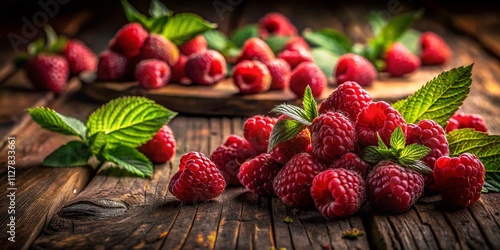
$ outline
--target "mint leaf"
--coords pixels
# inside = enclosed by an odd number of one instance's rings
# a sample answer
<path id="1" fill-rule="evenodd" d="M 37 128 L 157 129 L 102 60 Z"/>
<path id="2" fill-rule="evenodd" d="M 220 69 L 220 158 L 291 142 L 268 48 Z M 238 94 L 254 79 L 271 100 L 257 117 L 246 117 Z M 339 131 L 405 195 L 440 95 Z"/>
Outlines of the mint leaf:
<path id="1" fill-rule="evenodd" d="M 294 120 L 284 119 L 286 120 L 281 120 L 276 123 L 271 133 L 268 146 L 268 153 L 277 145 L 282 142 L 292 139 L 298 135 L 302 130 L 306 128 L 306 126 Z"/>
<path id="2" fill-rule="evenodd" d="M 319 47 L 317 48 L 312 48 L 311 50 L 311 54 L 314 62 L 323 72 L 327 77 L 333 76 L 335 64 L 336 66 L 339 57 L 329 50 L 324 48 Z"/>
<path id="3" fill-rule="evenodd" d="M 386 145 L 378 132 L 377 133 L 378 147 L 381 149 L 388 149 L 387 145 Z"/>
<path id="4" fill-rule="evenodd" d="M 401 43 L 413 53 L 413 54 L 418 55 L 420 50 L 420 37 L 422 33 L 420 31 L 413 29 L 409 29 L 397 40 Z"/>
<path id="5" fill-rule="evenodd" d="M 377 37 L 380 33 L 383 28 L 387 23 L 387 22 L 384 18 L 383 14 L 380 12 L 371 11 L 368 17 L 368 22 L 370 26 L 374 37 Z"/>
<path id="6" fill-rule="evenodd" d="M 383 155 L 379 153 L 379 151 L 376 146 L 368 146 L 363 150 L 361 158 L 365 161 L 372 164 L 376 164 L 384 159 Z"/>
<path id="7" fill-rule="evenodd" d="M 391 135 L 390 140 L 390 146 L 397 151 L 399 151 L 405 148 L 406 142 L 406 140 L 404 132 L 402 130 L 401 126 L 398 126 L 393 132 Z"/>
<path id="8" fill-rule="evenodd" d="M 430 148 L 427 147 L 423 145 L 417 144 L 411 144 L 402 149 L 399 156 L 399 161 L 404 165 L 409 165 L 417 161 L 422 159 L 424 157 L 430 152 Z"/>
<path id="9" fill-rule="evenodd" d="M 60 114 L 53 110 L 48 108 L 42 107 L 34 108 L 27 109 L 32 119 L 43 128 L 48 130 L 66 135 L 72 135 L 79 136 L 84 141 L 86 137 L 86 128 L 84 124 L 80 121 L 78 119 Z"/>
<path id="10" fill-rule="evenodd" d="M 112 100 L 99 108 L 90 115 L 87 122 L 88 134 L 89 136 L 102 131 L 106 136 L 107 142 L 110 146 L 118 144 L 131 147 L 137 147 L 148 141 L 160 128 L 177 114 L 171 111 L 149 99 L 141 97 L 124 97 Z"/>
<path id="11" fill-rule="evenodd" d="M 86 165 L 88 161 L 92 154 L 89 148 L 84 142 L 80 141 L 72 141 L 57 149 L 49 155 L 43 160 L 42 165 L 53 167 L 66 167 L 81 166 Z"/>
<path id="12" fill-rule="evenodd" d="M 88 142 L 88 144 L 90 147 L 91 152 L 95 155 L 99 155 L 101 150 L 105 147 L 107 141 L 106 140 L 106 136 L 104 132 L 100 131 L 101 132 L 98 132 L 89 137 Z"/>
<path id="13" fill-rule="evenodd" d="M 102 157 L 107 160 L 112 162 L 118 165 L 124 169 L 124 170 L 133 175 L 144 178 L 147 177 L 151 177 L 153 173 L 153 165 L 146 156 L 134 148 L 122 145 L 119 145 L 116 147 L 105 150 L 102 154 Z"/>
<path id="14" fill-rule="evenodd" d="M 312 124 L 312 120 L 309 119 L 309 115 L 302 109 L 296 106 L 288 104 L 280 104 L 273 108 L 271 111 L 279 114 L 285 115 L 290 118 L 304 125 L 308 126 Z"/>
<path id="15" fill-rule="evenodd" d="M 432 169 L 426 164 L 422 161 L 418 160 L 411 164 L 406 166 L 407 167 L 412 169 L 423 174 L 430 174 L 432 173 Z"/>
<path id="16" fill-rule="evenodd" d="M 121 3 L 125 14 L 127 19 L 130 23 L 135 22 L 136 22 L 140 24 L 144 27 L 149 30 L 150 24 L 150 22 L 148 18 L 144 15 L 139 12 L 131 5 L 125 0 L 121 0 Z"/>
<path id="17" fill-rule="evenodd" d="M 305 90 L 302 104 L 308 121 L 311 121 L 319 115 L 318 113 L 317 104 L 312 93 L 312 91 L 309 85 L 308 85 Z"/>
<path id="18" fill-rule="evenodd" d="M 232 37 L 231 36 L 231 41 L 239 48 L 241 48 L 248 39 L 254 37 L 258 37 L 258 32 L 257 25 L 255 24 L 251 24 L 240 28 L 236 30 Z"/>
<path id="19" fill-rule="evenodd" d="M 500 192 L 500 173 L 498 172 L 487 172 L 485 176 L 485 182 L 484 182 L 482 191 L 483 193 L 494 192 Z"/>
<path id="20" fill-rule="evenodd" d="M 166 7 L 161 1 L 157 0 L 151 0 L 149 11 L 149 15 L 154 18 L 157 18 L 165 16 L 170 16 L 174 13 Z"/>
<path id="21" fill-rule="evenodd" d="M 45 44 L 45 40 L 42 38 L 38 38 L 38 39 L 31 43 L 27 46 L 27 51 L 30 56 L 34 56 L 38 54 L 42 51 L 43 51 Z"/>
<path id="22" fill-rule="evenodd" d="M 217 27 L 217 25 L 213 23 L 208 22 L 199 16 L 191 13 L 180 13 L 170 18 L 166 24 L 165 24 L 161 33 L 164 37 L 170 40 L 174 43 L 179 46 L 192 39 L 198 35 Z"/>
<path id="23" fill-rule="evenodd" d="M 334 55 L 339 56 L 350 52 L 352 48 L 352 43 L 346 36 L 339 32 L 333 29 L 327 28 L 317 31 L 305 30 L 303 33 L 304 38 L 311 44 L 328 50 L 334 54 Z"/>
<path id="24" fill-rule="evenodd" d="M 415 93 L 407 98 L 397 102 L 392 106 L 399 111 L 407 123 L 417 123 L 422 120 L 427 119 L 431 119 L 437 122 L 444 128 L 448 120 L 459 108 L 469 93 L 472 81 L 471 76 L 472 65 L 464 67 L 458 67 L 442 73 L 427 83 Z"/>
<path id="25" fill-rule="evenodd" d="M 234 47 L 234 44 L 227 38 L 225 34 L 220 31 L 216 30 L 210 30 L 202 34 L 203 35 L 207 42 L 208 48 L 216 50 L 220 52 L 224 55 L 225 54 L 227 54 L 227 50 L 231 47 Z"/>
<path id="26" fill-rule="evenodd" d="M 276 55 L 281 52 L 286 44 L 290 39 L 292 37 L 284 36 L 272 36 L 270 37 L 269 37 L 264 40 L 271 49 L 275 55 Z"/>

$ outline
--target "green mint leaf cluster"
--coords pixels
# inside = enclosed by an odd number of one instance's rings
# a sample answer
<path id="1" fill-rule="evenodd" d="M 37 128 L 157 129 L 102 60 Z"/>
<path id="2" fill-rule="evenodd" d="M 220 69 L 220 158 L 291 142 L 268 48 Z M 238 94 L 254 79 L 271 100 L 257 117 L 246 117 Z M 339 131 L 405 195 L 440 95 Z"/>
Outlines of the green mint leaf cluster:
<path id="1" fill-rule="evenodd" d="M 70 142 L 57 149 L 45 158 L 42 164 L 47 166 L 58 167 L 86 166 L 93 157 L 102 162 L 107 161 L 112 162 L 115 166 L 123 169 L 134 176 L 143 177 L 150 177 L 153 173 L 153 164 L 135 148 L 149 141 L 157 133 L 160 128 L 177 114 L 165 108 L 146 98 L 140 97 L 124 97 L 113 100 L 99 108 L 89 116 L 86 126 L 78 119 L 60 114 L 51 109 L 42 107 L 34 108 L 28 110 L 33 120 L 45 129 L 66 135 L 78 136 L 80 140 Z"/>

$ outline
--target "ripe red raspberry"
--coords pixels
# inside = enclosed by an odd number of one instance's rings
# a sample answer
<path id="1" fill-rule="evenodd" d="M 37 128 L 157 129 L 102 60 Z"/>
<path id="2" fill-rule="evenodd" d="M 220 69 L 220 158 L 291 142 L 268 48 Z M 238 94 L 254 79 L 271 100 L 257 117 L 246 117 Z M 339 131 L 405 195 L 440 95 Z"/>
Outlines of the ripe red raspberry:
<path id="1" fill-rule="evenodd" d="M 251 144 L 257 151 L 257 153 L 262 153 L 267 152 L 269 142 L 269 138 L 273 128 L 278 119 L 266 116 L 257 115 L 247 119 L 244 124 L 244 136 Z"/>
<path id="2" fill-rule="evenodd" d="M 68 62 L 65 57 L 59 55 L 49 54 L 39 54 L 28 61 L 25 67 L 27 78 L 32 82 L 35 87 L 51 91 L 58 94 L 62 92 L 65 88 L 70 74 L 70 68 Z"/>
<path id="3" fill-rule="evenodd" d="M 170 160 L 174 156 L 176 149 L 176 143 L 174 135 L 171 129 L 168 125 L 164 125 L 153 137 L 153 138 L 138 148 L 138 150 L 148 157 L 152 161 L 158 163 L 164 163 Z"/>
<path id="4" fill-rule="evenodd" d="M 101 80 L 107 80 L 112 81 L 121 80 L 125 76 L 128 65 L 127 58 L 122 55 L 113 52 L 108 50 L 106 50 L 100 54 L 97 69 L 97 78 Z"/>
<path id="5" fill-rule="evenodd" d="M 292 72 L 290 80 L 290 88 L 297 97 L 302 98 L 304 94 L 306 87 L 310 86 L 313 96 L 317 97 L 321 96 L 322 92 L 326 87 L 327 81 L 326 77 L 319 67 L 315 64 L 311 62 L 304 62 L 297 66 Z"/>
<path id="6" fill-rule="evenodd" d="M 362 160 L 359 156 L 354 153 L 346 153 L 339 158 L 334 161 L 329 167 L 330 168 L 338 169 L 341 168 L 355 171 L 360 174 L 365 179 L 369 172 L 372 168 L 368 163 Z"/>
<path id="7" fill-rule="evenodd" d="M 178 199 L 185 202 L 201 202 L 210 200 L 220 195 L 225 188 L 226 184 L 224 178 L 213 162 L 203 154 L 198 152 L 189 152 L 182 156 L 180 160 L 179 171 L 171 178 L 169 185 L 169 191 Z"/>
<path id="8" fill-rule="evenodd" d="M 327 168 L 314 157 L 308 153 L 302 153 L 296 155 L 288 162 L 285 165 L 278 173 L 273 182 L 274 193 L 286 204 L 293 207 L 303 207 L 313 203 L 310 190 L 312 185 L 312 182 L 315 176 Z"/>
<path id="9" fill-rule="evenodd" d="M 375 67 L 368 60 L 361 56 L 354 54 L 350 53 L 341 56 L 338 61 L 335 71 L 335 76 L 337 84 L 341 84 L 347 81 L 353 81 L 357 83 L 362 86 L 371 86 L 376 77 L 377 73 Z"/>
<path id="10" fill-rule="evenodd" d="M 144 42 L 148 36 L 148 32 L 138 23 L 129 23 L 121 28 L 116 34 L 114 38 L 110 41 L 109 48 L 113 51 L 117 53 L 121 54 L 128 58 L 131 58 L 139 55 L 142 46 Z"/>
<path id="11" fill-rule="evenodd" d="M 372 207 L 381 211 L 395 213 L 401 213 L 411 208 L 422 194 L 424 190 L 424 180 L 422 174 L 411 169 L 405 168 L 388 161 L 382 161 L 367 175 L 367 197 L 369 202 Z"/>
<path id="12" fill-rule="evenodd" d="M 223 79 L 226 75 L 227 71 L 227 67 L 225 58 L 218 52 L 214 50 L 207 50 L 191 55 L 186 63 L 185 70 L 187 76 L 194 82 L 203 85 L 212 85 Z"/>
<path id="13" fill-rule="evenodd" d="M 246 60 L 237 64 L 233 69 L 232 78 L 233 78 L 233 82 L 239 90 L 239 93 L 244 94 L 255 94 L 260 92 L 264 92 L 270 89 L 271 81 L 271 76 L 269 71 L 265 64 L 259 61 L 255 60 L 250 61 Z"/>
<path id="14" fill-rule="evenodd" d="M 147 89 L 155 89 L 160 88 L 164 86 L 169 83 L 171 74 L 170 68 L 166 62 L 160 60 L 154 59 L 146 59 L 148 60 L 143 60 L 136 66 L 135 73 L 135 77 L 138 81 L 140 86 L 142 86 Z"/>
<path id="15" fill-rule="evenodd" d="M 239 172 L 237 176 L 242 185 L 255 194 L 265 196 L 272 195 L 274 194 L 273 187 L 273 181 L 278 172 L 283 166 L 283 165 L 275 161 L 269 154 L 264 153 L 242 164 Z"/>
<path id="16" fill-rule="evenodd" d="M 450 132 L 457 129 L 467 128 L 471 128 L 477 131 L 483 132 L 487 132 L 488 131 L 487 126 L 484 120 L 480 115 L 476 114 L 455 113 L 448 121 L 448 123 L 446 127 L 446 132 Z"/>
<path id="17" fill-rule="evenodd" d="M 311 139 L 310 134 L 308 129 L 304 129 L 297 135 L 293 138 L 289 140 L 282 142 L 278 144 L 272 149 L 270 153 L 273 158 L 278 162 L 284 164 L 290 160 L 294 156 L 299 153 L 306 152 L 311 145 Z M 283 115 L 277 120 L 279 121 L 285 119 L 291 119 Z"/>
<path id="18" fill-rule="evenodd" d="M 322 114 L 314 119 L 310 127 L 311 135 L 311 142 L 314 154 L 317 158 L 324 162 L 332 162 L 340 156 L 346 153 L 354 151 L 356 146 L 357 140 L 356 132 L 352 123 L 349 119 L 340 113 L 336 112 L 326 112 L 328 113 Z"/>
<path id="19" fill-rule="evenodd" d="M 245 139 L 235 135 L 230 135 L 222 145 L 217 148 L 211 153 L 210 158 L 215 164 L 225 178 L 227 184 L 240 185 L 237 175 L 239 171 L 241 164 L 248 160 L 256 155 L 256 151 L 250 143 Z"/>
<path id="20" fill-rule="evenodd" d="M 357 122 L 357 118 L 359 113 L 372 102 L 372 99 L 368 92 L 367 92 L 359 85 L 355 82 L 349 81 L 341 84 L 324 100 L 319 108 L 319 114 L 325 113 L 329 111 L 335 111 L 343 113 L 355 123 Z"/>
<path id="21" fill-rule="evenodd" d="M 190 85 L 192 82 L 186 75 L 185 67 L 187 62 L 188 58 L 187 56 L 180 54 L 179 59 L 175 65 L 171 68 L 172 73 L 171 76 L 171 81 L 180 83 L 184 85 Z"/>
<path id="22" fill-rule="evenodd" d="M 181 53 L 182 53 L 187 56 L 188 56 L 195 53 L 207 50 L 207 42 L 204 36 L 202 35 L 197 35 L 196 37 L 180 46 L 179 48 Z"/>
<path id="23" fill-rule="evenodd" d="M 381 101 L 371 103 L 359 113 L 356 125 L 356 131 L 358 135 L 359 143 L 366 146 L 373 145 L 378 145 L 377 131 L 386 145 L 390 146 L 389 140 L 394 130 L 400 125 L 403 131 L 406 135 L 407 126 L 405 121 L 399 112 L 393 108 L 387 102 Z"/>
<path id="24" fill-rule="evenodd" d="M 175 65 L 179 59 L 179 50 L 176 45 L 169 40 L 158 34 L 150 34 L 145 41 L 141 49 L 140 54 L 141 59 L 156 59 L 164 61 L 171 67 Z"/>
<path id="25" fill-rule="evenodd" d="M 266 38 L 272 36 L 293 36 L 297 35 L 297 30 L 287 17 L 279 13 L 268 13 L 263 17 L 259 20 L 258 27 L 258 32 L 261 38 Z"/>
<path id="26" fill-rule="evenodd" d="M 432 150 L 421 160 L 424 162 L 432 169 L 434 168 L 435 161 L 442 156 L 446 156 L 449 155 L 449 145 L 445 133 L 443 129 L 439 124 L 432 120 L 421 120 L 417 125 L 413 124 L 409 124 L 407 128 L 407 133 L 406 140 L 407 144 L 411 144 L 415 143 L 423 145 L 428 147 Z M 425 183 L 425 187 L 431 190 L 435 190 L 433 175 L 433 174 L 424 175 Z"/>
<path id="27" fill-rule="evenodd" d="M 68 42 L 62 53 L 68 61 L 70 68 L 72 74 L 77 75 L 85 71 L 95 71 L 97 66 L 97 58 L 90 48 L 89 48 L 82 42 L 78 40 L 74 39 Z"/>
<path id="28" fill-rule="evenodd" d="M 398 42 L 396 42 L 388 49 L 385 55 L 385 60 L 386 66 L 384 71 L 388 72 L 392 76 L 398 77 L 410 73 L 414 72 L 416 69 L 420 67 L 420 59 L 410 51 L 402 44 Z"/>
<path id="29" fill-rule="evenodd" d="M 277 59 L 272 59 L 266 63 L 266 65 L 270 73 L 271 77 L 271 81 L 270 90 L 280 90 L 288 88 L 291 75 L 291 69 L 288 63 L 282 59 L 276 58 Z"/>
<path id="30" fill-rule="evenodd" d="M 236 64 L 245 60 L 257 60 L 265 63 L 266 62 L 274 58 L 275 58 L 274 54 L 269 46 L 262 40 L 258 38 L 250 38 L 243 45 L 241 53 L 236 60 Z"/>
<path id="31" fill-rule="evenodd" d="M 295 69 L 298 65 L 304 62 L 313 62 L 313 60 L 312 56 L 310 52 L 304 48 L 298 47 L 299 48 L 294 48 L 294 50 L 285 50 L 278 54 L 278 58 L 285 60 L 289 65 L 290 65 L 291 69 Z"/>
<path id="32" fill-rule="evenodd" d="M 333 218 L 343 217 L 355 214 L 361 207 L 366 198 L 365 186 L 365 182 L 361 176 L 356 172 L 341 168 L 337 169 L 329 169 L 318 174 L 313 180 L 310 192 L 316 207 L 324 217 Z"/>
<path id="33" fill-rule="evenodd" d="M 443 156 L 437 160 L 434 169 L 434 177 L 437 188 L 439 189 L 444 203 L 448 205 L 463 207 L 467 207 L 475 203 L 480 197 L 485 175 L 485 169 L 482 163 L 474 154 L 465 153 L 457 157 L 453 157 Z"/>
<path id="34" fill-rule="evenodd" d="M 423 33 L 420 38 L 420 43 L 421 49 L 420 58 L 422 65 L 435 65 L 444 64 L 451 57 L 452 53 L 450 48 L 443 38 L 436 34 L 432 32 L 428 31 Z"/>
<path id="35" fill-rule="evenodd" d="M 283 51 L 288 50 L 295 51 L 300 49 L 304 49 L 308 51 L 310 51 L 310 48 L 306 41 L 300 36 L 296 36 L 289 39 L 283 48 Z"/>

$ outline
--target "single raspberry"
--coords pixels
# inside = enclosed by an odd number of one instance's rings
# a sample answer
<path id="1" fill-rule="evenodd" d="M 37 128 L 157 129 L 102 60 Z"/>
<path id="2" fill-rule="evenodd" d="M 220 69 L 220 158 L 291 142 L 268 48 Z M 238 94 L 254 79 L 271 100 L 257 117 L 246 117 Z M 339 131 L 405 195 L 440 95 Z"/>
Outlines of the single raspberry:
<path id="1" fill-rule="evenodd" d="M 302 153 L 296 155 L 289 161 L 285 165 L 278 173 L 274 179 L 273 183 L 274 193 L 286 204 L 293 207 L 303 207 L 312 204 L 313 202 L 310 191 L 314 177 L 327 168 L 314 157 L 308 153 Z"/>
<path id="2" fill-rule="evenodd" d="M 240 182 L 249 190 L 255 194 L 265 196 L 272 195 L 274 194 L 273 187 L 273 181 L 278 172 L 283 166 L 283 165 L 274 160 L 269 154 L 264 153 L 242 164 L 239 172 L 237 176 Z"/>
<path id="3" fill-rule="evenodd" d="M 278 59 L 272 59 L 266 63 L 266 65 L 270 73 L 271 77 L 271 81 L 270 90 L 280 90 L 288 88 L 291 75 L 291 69 L 288 63 L 285 61 L 281 59 L 277 58 Z"/>
<path id="4" fill-rule="evenodd" d="M 138 148 L 138 150 L 148 157 L 152 161 L 158 163 L 164 163 L 170 160 L 174 156 L 176 149 L 176 143 L 175 139 L 174 134 L 171 129 L 168 125 L 164 125 L 153 137 L 153 138 Z"/>
<path id="5" fill-rule="evenodd" d="M 230 135 L 223 144 L 216 149 L 211 153 L 210 158 L 221 172 L 225 179 L 228 184 L 236 185 L 240 185 L 237 175 L 239 171 L 241 164 L 248 160 L 256 155 L 256 151 L 250 143 L 245 139 L 235 135 Z"/>
<path id="6" fill-rule="evenodd" d="M 278 58 L 285 60 L 289 65 L 290 65 L 291 69 L 295 69 L 298 65 L 304 62 L 313 62 L 312 53 L 304 48 L 298 47 L 299 48 L 294 48 L 294 50 L 285 50 L 278 54 Z"/>
<path id="7" fill-rule="evenodd" d="M 352 123 L 349 119 L 340 113 L 336 112 L 326 112 L 328 113 L 322 114 L 314 119 L 310 127 L 311 135 L 311 139 L 314 155 L 323 162 L 332 162 L 340 156 L 346 153 L 354 151 L 356 146 L 357 140 L 356 132 Z"/>
<path id="8" fill-rule="evenodd" d="M 180 83 L 184 85 L 190 85 L 192 82 L 186 75 L 185 67 L 187 62 L 188 58 L 187 56 L 180 54 L 179 59 L 175 65 L 171 68 L 172 73 L 171 76 L 171 81 Z"/>
<path id="9" fill-rule="evenodd" d="M 85 71 L 95 71 L 97 66 L 97 58 L 90 48 L 89 48 L 82 42 L 78 40 L 74 39 L 68 42 L 62 53 L 68 61 L 70 68 L 72 74 L 77 75 Z"/>
<path id="10" fill-rule="evenodd" d="M 108 50 L 106 50 L 100 54 L 97 69 L 97 78 L 101 80 L 107 80 L 112 81 L 121 80 L 125 76 L 128 65 L 127 58 L 122 55 L 113 52 Z"/>
<path id="11" fill-rule="evenodd" d="M 290 160 L 294 155 L 307 151 L 311 144 L 311 139 L 310 134 L 308 129 L 304 129 L 292 139 L 279 143 L 272 149 L 270 153 L 273 158 L 278 162 L 284 164 Z M 286 119 L 291 119 L 283 115 L 278 119 L 278 121 Z"/>
<path id="12" fill-rule="evenodd" d="M 394 130 L 400 125 L 402 130 L 406 135 L 407 126 L 405 121 L 399 112 L 386 102 L 382 101 L 370 103 L 367 107 L 360 112 L 356 124 L 356 130 L 360 144 L 367 146 L 372 145 L 378 145 L 378 140 L 377 133 L 378 133 L 386 145 L 390 146 L 389 140 Z"/>
<path id="13" fill-rule="evenodd" d="M 313 180 L 310 192 L 316 207 L 323 216 L 330 218 L 344 217 L 355 214 L 361 207 L 366 198 L 365 182 L 361 176 L 356 172 L 340 168 L 338 169 L 329 169 L 318 174 Z"/>
<path id="14" fill-rule="evenodd" d="M 283 48 L 283 51 L 288 50 L 295 51 L 300 49 L 304 49 L 308 51 L 310 51 L 310 48 L 306 41 L 300 36 L 294 36 L 288 40 Z"/>
<path id="15" fill-rule="evenodd" d="M 367 184 L 366 188 L 368 201 L 372 207 L 381 211 L 385 211 L 395 213 L 401 213 L 411 208 L 422 194 L 424 190 L 424 180 L 422 174 L 411 169 L 405 168 L 389 161 L 382 161 L 374 167 L 374 169 L 367 175 Z"/>
<path id="16" fill-rule="evenodd" d="M 426 146 L 432 150 L 421 160 L 424 162 L 432 169 L 434 168 L 435 161 L 442 156 L 446 156 L 449 155 L 449 146 L 448 142 L 446 138 L 445 132 L 439 124 L 432 120 L 421 120 L 417 125 L 413 124 L 409 124 L 407 128 L 406 144 L 411 144 L 415 143 L 420 144 Z M 425 181 L 425 187 L 431 190 L 435 190 L 433 175 L 433 174 L 424 175 Z"/>
<path id="17" fill-rule="evenodd" d="M 262 62 L 266 62 L 274 58 L 275 58 L 274 54 L 269 46 L 262 40 L 258 38 L 249 38 L 244 44 L 242 48 L 241 53 L 236 60 L 236 64 L 245 60 L 257 60 Z"/>
<path id="18" fill-rule="evenodd" d="M 443 38 L 436 34 L 432 32 L 428 31 L 423 33 L 420 37 L 420 43 L 421 49 L 420 58 L 422 65 L 436 65 L 443 64 L 451 57 L 452 53 L 450 48 Z"/>
<path id="19" fill-rule="evenodd" d="M 224 178 L 213 162 L 203 154 L 198 152 L 189 152 L 182 156 L 180 160 L 179 170 L 171 179 L 169 185 L 169 191 L 178 199 L 185 202 L 201 202 L 210 200 L 220 195 L 225 188 L 226 184 Z"/>
<path id="20" fill-rule="evenodd" d="M 372 99 L 368 92 L 367 92 L 358 84 L 355 82 L 349 81 L 341 84 L 322 102 L 319 108 L 319 113 L 325 113 L 329 111 L 335 111 L 343 113 L 355 123 L 357 122 L 357 118 L 360 112 L 365 108 L 371 103 L 372 103 Z"/>
<path id="21" fill-rule="evenodd" d="M 335 76 L 337 84 L 341 84 L 347 81 L 353 81 L 357 83 L 362 86 L 371 86 L 376 77 L 377 72 L 373 64 L 363 57 L 359 55 L 349 53 L 344 55 L 339 58 L 335 71 Z"/>
<path id="22" fill-rule="evenodd" d="M 121 54 L 128 58 L 131 58 L 139 55 L 142 46 L 144 42 L 148 36 L 148 32 L 138 23 L 129 23 L 121 28 L 116 34 L 114 38 L 110 41 L 109 48 L 113 51 L 117 53 Z"/>
<path id="23" fill-rule="evenodd" d="M 390 46 L 385 55 L 385 60 L 386 66 L 384 70 L 392 76 L 398 77 L 410 73 L 414 72 L 416 69 L 420 67 L 420 59 L 410 51 L 402 44 L 397 42 Z"/>
<path id="24" fill-rule="evenodd" d="M 65 57 L 59 55 L 51 54 L 38 54 L 38 55 L 29 60 L 25 66 L 25 71 L 28 78 L 34 85 L 35 87 L 51 91 L 58 94 L 62 92 L 65 88 L 70 74 L 70 67 Z"/>
<path id="25" fill-rule="evenodd" d="M 185 67 L 186 75 L 194 82 L 203 85 L 212 85 L 223 79 L 226 75 L 227 71 L 227 67 L 225 58 L 218 52 L 214 50 L 207 50 L 192 55 L 189 57 Z"/>
<path id="26" fill-rule="evenodd" d="M 357 154 L 349 152 L 343 155 L 339 158 L 334 161 L 329 167 L 330 168 L 337 169 L 341 168 L 355 171 L 359 173 L 363 178 L 367 178 L 366 177 L 371 169 L 372 169 L 371 165 L 361 159 Z"/>
<path id="27" fill-rule="evenodd" d="M 297 97 L 302 98 L 304 94 L 306 87 L 310 86 L 312 93 L 313 97 L 320 97 L 327 84 L 327 80 L 325 75 L 317 65 L 311 62 L 304 62 L 295 68 L 292 72 L 290 80 L 290 88 Z"/>
<path id="28" fill-rule="evenodd" d="M 204 36 L 202 35 L 197 35 L 196 37 L 180 46 L 179 48 L 181 53 L 187 56 L 191 55 L 192 54 L 206 50 L 207 50 L 207 42 Z"/>
<path id="29" fill-rule="evenodd" d="M 237 64 L 233 69 L 232 78 L 233 78 L 233 82 L 238 89 L 240 94 L 255 94 L 260 92 L 264 92 L 270 89 L 271 81 L 271 76 L 269 71 L 265 64 L 259 61 L 255 60 L 251 61 L 246 60 Z"/>
<path id="30" fill-rule="evenodd" d="M 465 153 L 457 157 L 452 157 L 444 156 L 437 159 L 434 169 L 434 177 L 437 189 L 438 187 L 444 203 L 448 205 L 463 207 L 467 207 L 475 203 L 480 198 L 481 192 L 484 182 L 485 172 L 485 168 L 481 161 L 474 154 Z"/>
<path id="31" fill-rule="evenodd" d="M 171 67 L 175 65 L 179 59 L 179 50 L 175 44 L 161 35 L 157 34 L 150 34 L 145 40 L 140 52 L 140 57 L 143 59 L 156 59 L 164 61 Z"/>
<path id="32" fill-rule="evenodd" d="M 276 118 L 269 117 L 267 116 L 258 115 L 248 118 L 244 123 L 243 129 L 245 140 L 246 138 L 257 151 L 257 153 L 262 153 L 267 152 L 269 142 L 269 138 L 275 124 L 276 124 L 277 120 Z"/>
<path id="33" fill-rule="evenodd" d="M 446 132 L 450 132 L 457 129 L 467 128 L 471 128 L 477 131 L 482 132 L 488 132 L 487 126 L 483 118 L 478 114 L 477 114 L 456 113 L 449 119 L 446 128 Z"/>
<path id="34" fill-rule="evenodd" d="M 148 60 L 143 60 L 136 66 L 135 73 L 135 77 L 138 81 L 140 85 L 147 89 L 155 89 L 160 88 L 164 86 L 169 83 L 171 74 L 170 68 L 166 62 L 160 60 L 154 59 L 146 59 Z"/>
<path id="35" fill-rule="evenodd" d="M 258 32 L 261 38 L 266 38 L 272 36 L 293 36 L 297 35 L 297 30 L 287 17 L 279 13 L 273 12 L 275 13 L 269 13 L 260 19 L 258 25 Z"/>

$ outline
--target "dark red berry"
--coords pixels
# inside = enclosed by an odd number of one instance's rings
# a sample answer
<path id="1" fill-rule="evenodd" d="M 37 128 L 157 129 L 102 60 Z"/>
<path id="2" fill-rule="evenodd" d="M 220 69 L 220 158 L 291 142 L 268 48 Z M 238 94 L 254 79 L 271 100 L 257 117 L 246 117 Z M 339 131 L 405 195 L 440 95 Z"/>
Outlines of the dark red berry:
<path id="1" fill-rule="evenodd" d="M 264 153 L 242 164 L 240 170 L 238 174 L 238 178 L 242 185 L 243 185 L 249 190 L 258 195 L 266 196 L 274 194 L 273 187 L 273 181 L 278 172 L 283 166 L 283 165 L 275 161 L 269 154 Z"/>
<path id="2" fill-rule="evenodd" d="M 269 138 L 275 124 L 276 124 L 277 120 L 276 118 L 272 118 L 267 116 L 257 115 L 247 119 L 244 124 L 244 136 L 251 144 L 257 151 L 257 153 L 262 153 L 267 152 L 269 142 Z"/>
<path id="3" fill-rule="evenodd" d="M 164 163 L 170 160 L 174 156 L 176 149 L 176 143 L 174 135 L 172 131 L 168 125 L 164 125 L 153 137 L 153 138 L 143 145 L 137 149 L 144 154 L 152 161 L 158 163 Z"/>
<path id="4" fill-rule="evenodd" d="M 484 120 L 480 115 L 476 114 L 455 113 L 448 121 L 448 123 L 446 127 L 446 132 L 450 132 L 457 129 L 467 128 L 471 128 L 477 131 L 484 132 L 488 132 L 487 126 Z"/>
<path id="5" fill-rule="evenodd" d="M 267 67 L 262 62 L 254 60 L 250 61 L 246 60 L 239 63 L 234 67 L 232 75 L 233 81 L 236 86 L 241 94 L 254 94 L 267 91 L 270 87 L 271 83 L 271 76 L 269 71 Z"/>
<path id="6" fill-rule="evenodd" d="M 357 172 L 364 178 L 368 175 L 369 171 L 373 168 L 369 164 L 361 159 L 357 154 L 353 153 L 347 153 L 338 158 L 328 167 L 336 169 L 341 168 L 355 171 Z"/>

